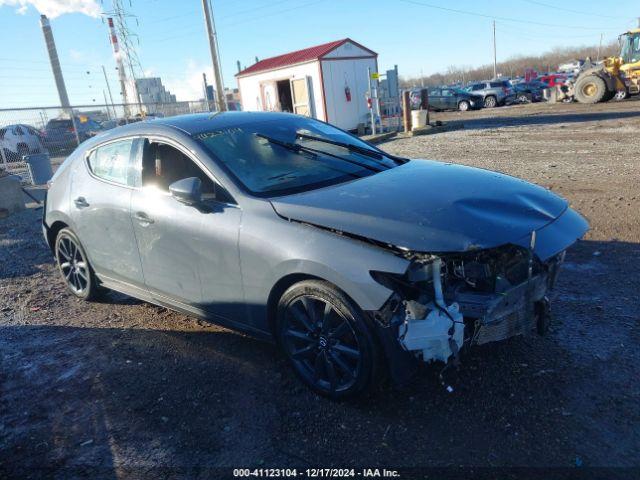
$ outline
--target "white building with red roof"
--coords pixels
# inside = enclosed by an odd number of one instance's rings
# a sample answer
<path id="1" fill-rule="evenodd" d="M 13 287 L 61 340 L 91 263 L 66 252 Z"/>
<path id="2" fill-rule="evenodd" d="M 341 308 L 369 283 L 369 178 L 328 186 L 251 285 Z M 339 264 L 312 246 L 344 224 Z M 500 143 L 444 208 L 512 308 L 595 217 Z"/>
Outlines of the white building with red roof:
<path id="1" fill-rule="evenodd" d="M 244 111 L 283 111 L 306 115 L 325 121 L 347 130 L 356 129 L 359 123 L 367 123 L 369 112 L 366 99 L 366 94 L 369 88 L 367 71 L 377 72 L 377 53 L 348 38 L 261 60 L 236 74 Z"/>

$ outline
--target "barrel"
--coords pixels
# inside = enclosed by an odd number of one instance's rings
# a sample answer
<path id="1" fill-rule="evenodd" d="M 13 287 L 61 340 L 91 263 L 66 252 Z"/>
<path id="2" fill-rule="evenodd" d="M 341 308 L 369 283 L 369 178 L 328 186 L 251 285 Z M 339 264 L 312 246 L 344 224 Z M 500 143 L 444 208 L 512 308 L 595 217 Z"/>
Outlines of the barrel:
<path id="1" fill-rule="evenodd" d="M 42 185 L 52 178 L 53 174 L 49 155 L 45 153 L 40 154 L 24 155 L 24 160 L 27 164 L 34 185 Z"/>

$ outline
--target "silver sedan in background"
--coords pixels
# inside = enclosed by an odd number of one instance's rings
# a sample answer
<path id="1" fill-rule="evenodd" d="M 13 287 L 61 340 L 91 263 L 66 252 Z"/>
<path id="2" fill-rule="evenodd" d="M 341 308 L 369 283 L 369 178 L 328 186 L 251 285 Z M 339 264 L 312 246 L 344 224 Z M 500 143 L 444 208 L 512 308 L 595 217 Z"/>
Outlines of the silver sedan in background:
<path id="1" fill-rule="evenodd" d="M 88 301 L 111 289 L 261 337 L 275 339 L 302 381 L 319 393 L 336 399 L 356 395 L 375 385 L 383 367 L 400 384 L 411 377 L 418 362 L 451 362 L 464 347 L 546 329 L 548 318 L 547 292 L 552 286 L 566 249 L 586 232 L 588 225 L 563 199 L 545 189 L 502 174 L 451 164 L 394 157 L 326 123 L 305 117 L 276 113 L 233 112 L 179 116 L 118 127 L 83 143 L 57 171 L 48 189 L 42 229 L 70 292 Z"/>

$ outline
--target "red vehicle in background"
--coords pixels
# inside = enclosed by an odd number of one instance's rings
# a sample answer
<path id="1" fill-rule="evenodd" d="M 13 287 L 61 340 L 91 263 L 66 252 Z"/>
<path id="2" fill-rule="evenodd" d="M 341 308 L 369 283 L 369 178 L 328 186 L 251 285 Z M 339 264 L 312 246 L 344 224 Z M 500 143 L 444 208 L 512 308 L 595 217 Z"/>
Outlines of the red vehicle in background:
<path id="1" fill-rule="evenodd" d="M 550 75 L 545 75 L 537 78 L 536 80 L 542 81 L 550 87 L 554 87 L 557 85 L 561 86 L 565 84 L 568 78 L 566 75 L 556 74 L 548 74 Z"/>

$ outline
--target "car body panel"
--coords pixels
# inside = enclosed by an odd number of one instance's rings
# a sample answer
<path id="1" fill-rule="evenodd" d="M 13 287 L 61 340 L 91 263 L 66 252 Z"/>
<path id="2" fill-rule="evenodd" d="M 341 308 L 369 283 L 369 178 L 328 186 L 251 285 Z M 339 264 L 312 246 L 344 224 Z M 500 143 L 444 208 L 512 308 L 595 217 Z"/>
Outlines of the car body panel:
<path id="1" fill-rule="evenodd" d="M 245 296 L 249 316 L 254 325 L 264 327 L 266 319 L 266 305 L 273 286 L 281 279 L 293 275 L 306 275 L 326 280 L 339 287 L 364 310 L 379 310 L 388 299 L 391 293 L 389 289 L 372 280 L 369 270 L 375 270 L 402 273 L 407 269 L 409 262 L 390 251 L 363 241 L 359 241 L 299 222 L 290 222 L 276 215 L 268 201 L 260 201 L 251 204 L 244 216 L 252 220 L 243 223 L 240 235 L 240 257 Z"/>
<path id="2" fill-rule="evenodd" d="M 361 180 L 273 200 L 274 208 L 283 217 L 323 226 L 419 252 L 448 252 L 490 248 L 509 243 L 521 242 L 523 237 L 557 219 L 569 207 L 566 201 L 547 190 L 510 176 L 475 168 L 423 160 L 414 160 L 404 165 Z M 575 234 L 574 241 L 584 233 L 580 228 Z"/>

